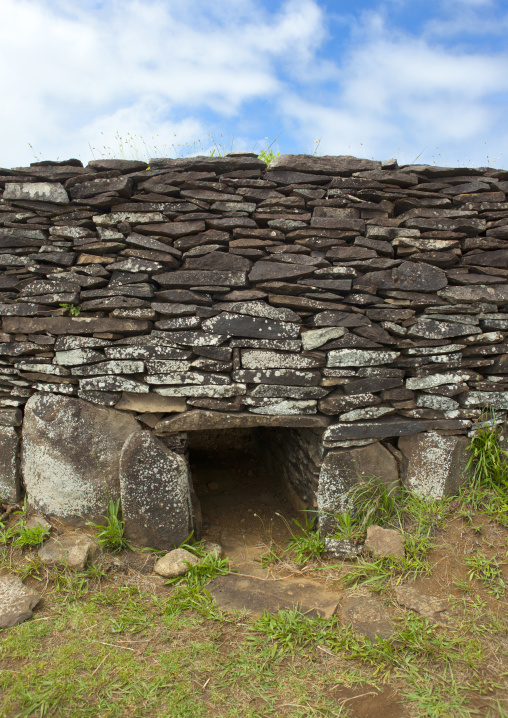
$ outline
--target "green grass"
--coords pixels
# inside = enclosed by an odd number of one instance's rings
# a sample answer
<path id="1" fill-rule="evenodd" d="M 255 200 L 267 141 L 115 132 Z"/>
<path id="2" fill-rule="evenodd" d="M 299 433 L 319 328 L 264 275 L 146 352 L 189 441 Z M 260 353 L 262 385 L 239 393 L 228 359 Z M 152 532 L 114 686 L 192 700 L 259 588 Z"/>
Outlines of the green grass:
<path id="1" fill-rule="evenodd" d="M 124 536 L 124 523 L 121 519 L 120 499 L 115 500 L 109 499 L 105 517 L 106 522 L 105 526 L 88 522 L 86 523 L 98 532 L 96 536 L 98 542 L 101 547 L 113 553 L 117 553 L 126 548 L 128 549 L 132 548 L 130 543 Z"/>

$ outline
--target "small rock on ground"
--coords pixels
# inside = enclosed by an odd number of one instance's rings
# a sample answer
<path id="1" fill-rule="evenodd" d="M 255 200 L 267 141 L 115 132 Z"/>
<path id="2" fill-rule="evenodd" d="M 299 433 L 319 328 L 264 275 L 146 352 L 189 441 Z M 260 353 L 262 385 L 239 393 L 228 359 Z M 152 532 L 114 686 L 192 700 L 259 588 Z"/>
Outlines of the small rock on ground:
<path id="1" fill-rule="evenodd" d="M 189 571 L 190 567 L 199 563 L 199 559 L 184 549 L 180 548 L 171 551 L 157 561 L 154 566 L 154 571 L 158 574 L 167 578 L 171 578 L 183 575 Z"/>
<path id="2" fill-rule="evenodd" d="M 405 553 L 404 546 L 405 539 L 401 534 L 394 530 L 390 529 L 386 529 L 376 525 L 370 525 L 367 530 L 367 537 L 364 546 L 365 550 L 370 553 L 375 557 L 386 557 L 391 556 L 395 558 L 404 557 Z"/>
<path id="3" fill-rule="evenodd" d="M 448 604 L 445 600 L 423 594 L 416 587 L 403 585 L 401 586 L 396 586 L 394 591 L 397 602 L 401 605 L 420 614 L 435 623 L 448 623 L 447 612 L 448 608 Z"/>
<path id="4" fill-rule="evenodd" d="M 39 527 L 51 529 L 51 525 L 44 517 L 37 515 L 33 515 L 26 521 L 25 526 L 26 528 L 31 529 Z"/>
<path id="5" fill-rule="evenodd" d="M 223 547 L 219 543 L 211 542 L 205 542 L 203 547 L 206 553 L 214 555 L 218 558 L 222 558 L 224 554 Z"/>
<path id="6" fill-rule="evenodd" d="M 38 592 L 24 585 L 18 576 L 0 576 L 0 628 L 8 628 L 16 625 L 26 620 L 32 616 L 32 610 L 39 602 L 41 597 Z"/>
<path id="7" fill-rule="evenodd" d="M 51 539 L 45 543 L 38 553 L 40 560 L 46 565 L 61 565 L 81 571 L 83 571 L 87 563 L 91 561 L 99 550 L 99 546 L 95 540 L 87 534 L 77 533 L 69 533 Z"/>
<path id="8" fill-rule="evenodd" d="M 371 597 L 358 597 L 350 599 L 343 604 L 341 611 L 342 624 L 346 625 L 350 624 L 354 630 L 370 639 L 371 641 L 375 641 L 378 636 L 383 639 L 388 639 L 394 634 L 394 630 L 391 620 L 391 613 L 377 598 Z"/>
<path id="9" fill-rule="evenodd" d="M 353 559 L 360 555 L 363 547 L 352 540 L 348 539 L 325 538 L 325 551 L 332 556 L 339 558 L 346 559 L 350 558 Z"/>

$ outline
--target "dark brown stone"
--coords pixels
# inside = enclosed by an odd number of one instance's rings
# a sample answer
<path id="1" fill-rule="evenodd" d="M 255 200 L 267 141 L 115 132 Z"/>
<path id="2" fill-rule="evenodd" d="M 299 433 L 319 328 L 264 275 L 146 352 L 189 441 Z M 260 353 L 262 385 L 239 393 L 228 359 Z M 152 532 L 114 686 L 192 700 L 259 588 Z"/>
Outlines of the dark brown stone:
<path id="1" fill-rule="evenodd" d="M 270 164 L 270 171 L 274 171 L 306 172 L 314 174 L 336 175 L 349 176 L 354 172 L 367 170 L 380 169 L 381 163 L 377 161 L 362 159 L 351 156 L 317 156 L 301 154 L 299 155 L 280 155 L 272 160 Z M 265 175 L 269 179 L 270 172 Z"/>
<path id="2" fill-rule="evenodd" d="M 244 257 L 226 252 L 221 252 L 213 251 L 201 257 L 190 257 L 185 260 L 184 269 L 192 270 L 197 269 L 222 270 L 228 270 L 249 271 L 253 263 Z"/>
<path id="3" fill-rule="evenodd" d="M 38 318 L 4 317 L 3 322 L 3 328 L 7 333 L 32 334 L 47 332 L 55 335 L 78 334 L 92 334 L 105 332 L 132 333 L 147 331 L 151 326 L 150 322 L 139 320 L 131 320 L 112 318 L 76 317 L 50 317 Z"/>

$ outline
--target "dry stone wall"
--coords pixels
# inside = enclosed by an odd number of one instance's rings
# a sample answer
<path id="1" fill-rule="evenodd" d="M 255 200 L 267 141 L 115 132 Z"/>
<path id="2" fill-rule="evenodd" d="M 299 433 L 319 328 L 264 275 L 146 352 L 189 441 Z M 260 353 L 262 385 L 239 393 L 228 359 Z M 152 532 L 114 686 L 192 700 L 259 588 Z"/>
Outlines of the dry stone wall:
<path id="1" fill-rule="evenodd" d="M 313 430 L 323 464 L 311 504 L 327 509 L 358 474 L 342 468 L 362 446 L 378 446 L 383 466 L 396 462 L 398 474 L 414 488 L 436 495 L 457 482 L 465 438 L 485 403 L 494 406 L 502 419 L 508 407 L 508 200 L 508 170 L 411 166 L 348 157 L 278 156 L 268 167 L 253 154 L 235 154 L 222 158 L 155 159 L 147 163 L 121 160 L 38 162 L 24 168 L 0 169 L 0 314 L 3 322 L 0 337 L 0 492 L 11 499 L 19 493 L 20 471 L 13 451 L 23 419 L 23 407 L 32 395 L 57 395 L 132 414 L 157 437 L 182 437 L 190 430 L 261 426 Z M 437 483 L 428 457 L 454 456 Z"/>

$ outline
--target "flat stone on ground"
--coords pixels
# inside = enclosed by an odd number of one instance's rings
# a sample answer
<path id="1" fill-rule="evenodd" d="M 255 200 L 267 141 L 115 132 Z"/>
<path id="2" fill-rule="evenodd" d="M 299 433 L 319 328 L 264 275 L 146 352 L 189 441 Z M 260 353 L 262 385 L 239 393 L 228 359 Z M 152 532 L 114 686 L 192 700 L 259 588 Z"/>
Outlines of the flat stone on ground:
<path id="1" fill-rule="evenodd" d="M 405 554 L 404 547 L 405 538 L 395 530 L 383 528 L 377 525 L 370 525 L 367 530 L 367 537 L 364 546 L 365 550 L 369 552 L 375 557 L 386 557 L 391 556 L 395 558 L 404 557 Z"/>
<path id="2" fill-rule="evenodd" d="M 38 592 L 24 585 L 20 578 L 16 576 L 6 575 L 0 577 L 0 629 L 14 626 L 26 620 L 32 616 L 32 610 L 39 602 L 41 597 Z"/>
<path id="3" fill-rule="evenodd" d="M 363 596 L 350 599 L 343 604 L 341 611 L 341 617 L 343 625 L 350 625 L 357 632 L 365 636 L 374 642 L 379 637 L 383 639 L 389 639 L 395 631 L 391 621 L 392 617 L 390 611 L 382 604 L 380 600 L 374 597 L 365 597 Z"/>
<path id="4" fill-rule="evenodd" d="M 439 598 L 421 593 L 418 589 L 410 585 L 401 585 L 395 587 L 394 591 L 397 602 L 404 607 L 416 612 L 429 619 L 430 621 L 438 623 L 448 623 L 446 613 L 449 607 L 447 601 Z"/>
<path id="5" fill-rule="evenodd" d="M 310 581 L 294 578 L 277 580 L 266 576 L 268 572 L 248 566 L 238 566 L 239 573 L 252 575 L 241 575 L 233 573 L 217 577 L 207 587 L 219 606 L 227 610 L 247 610 L 256 616 L 261 616 L 265 610 L 273 614 L 279 610 L 296 609 L 309 616 L 328 618 L 334 614 L 339 598 L 334 592 L 325 590 L 322 586 Z"/>
<path id="6" fill-rule="evenodd" d="M 38 556 L 43 563 L 50 566 L 61 565 L 80 571 L 84 570 L 87 563 L 89 563 L 99 551 L 99 547 L 97 541 L 88 535 L 80 533 L 68 533 L 48 540 L 38 551 Z"/>

